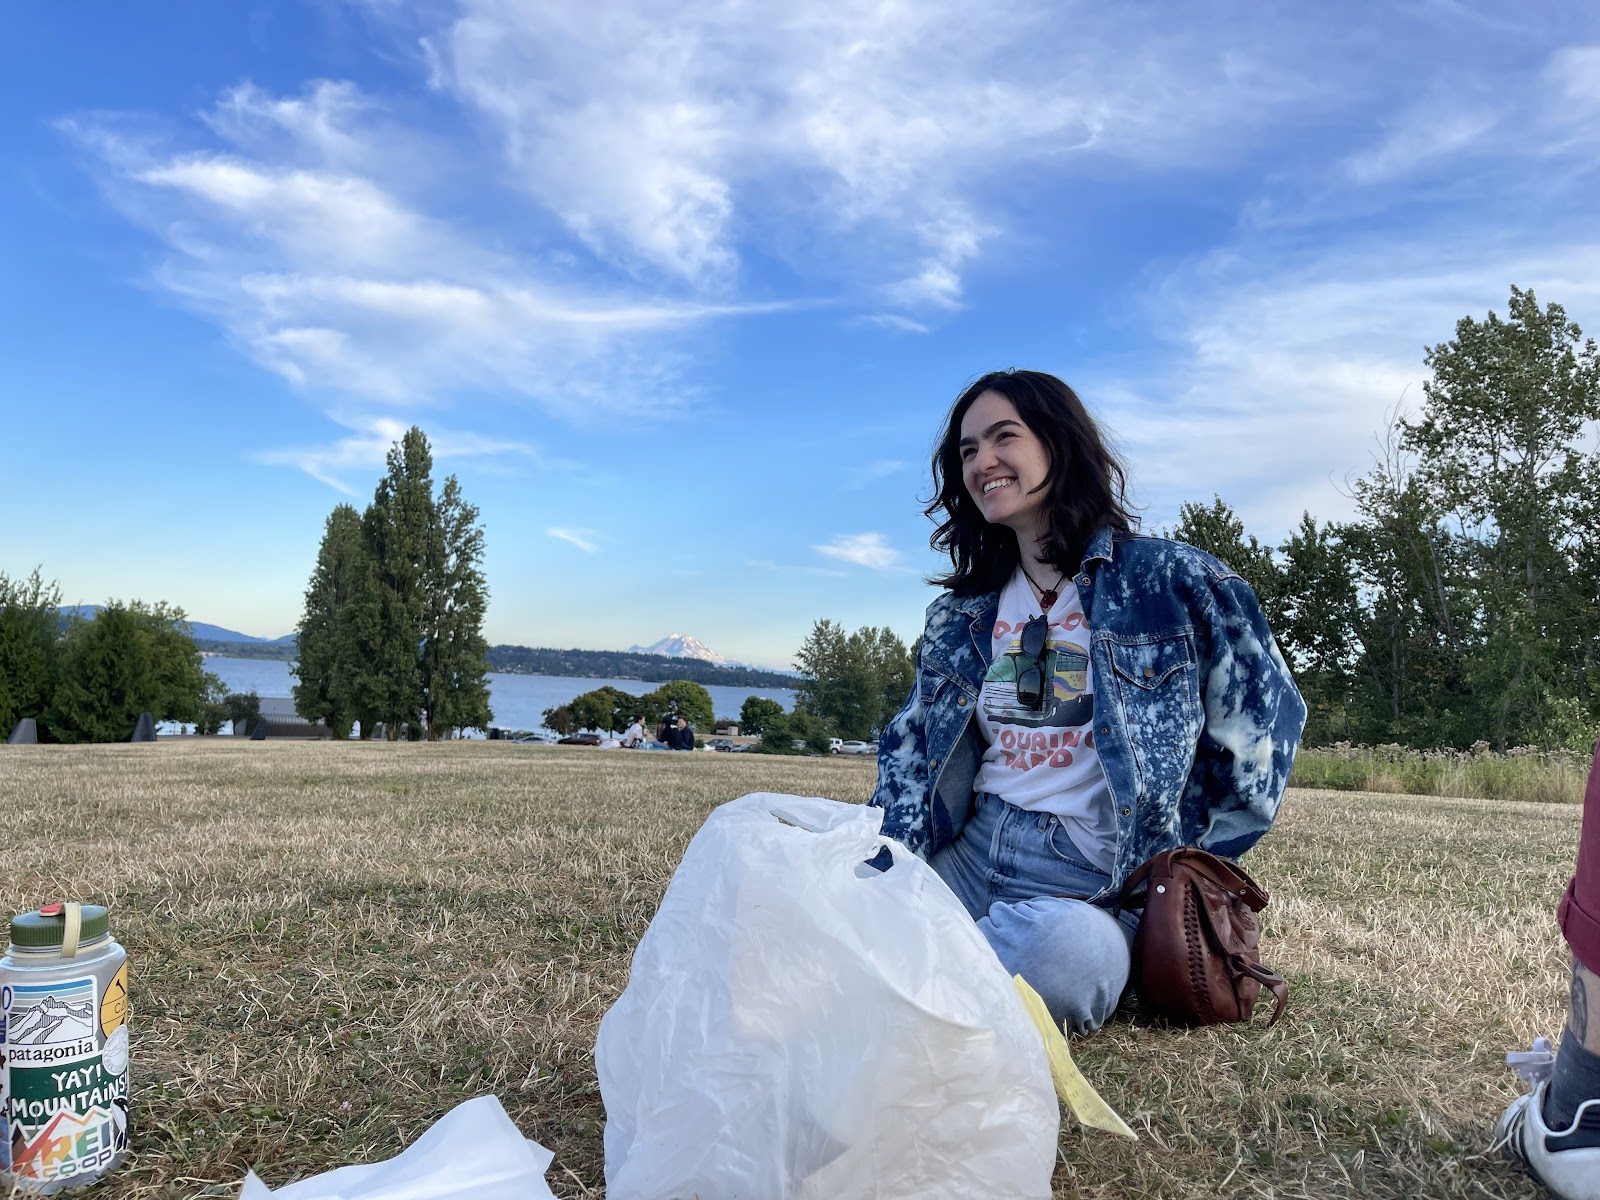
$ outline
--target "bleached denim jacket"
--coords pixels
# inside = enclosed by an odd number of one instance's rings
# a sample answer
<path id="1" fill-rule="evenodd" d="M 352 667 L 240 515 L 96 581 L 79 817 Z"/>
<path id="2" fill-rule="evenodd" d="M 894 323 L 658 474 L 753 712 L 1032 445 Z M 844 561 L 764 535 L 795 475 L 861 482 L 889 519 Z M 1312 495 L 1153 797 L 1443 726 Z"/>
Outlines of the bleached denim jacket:
<path id="1" fill-rule="evenodd" d="M 1234 859 L 1256 842 L 1275 820 L 1307 711 L 1252 591 L 1242 578 L 1215 558 L 1177 541 L 1102 530 L 1090 540 L 1076 580 L 1091 633 L 1095 740 L 1117 816 L 1117 847 L 1109 896 L 1135 867 L 1162 850 L 1190 844 Z M 998 593 L 961 597 L 947 591 L 929 605 L 912 694 L 879 738 L 879 777 L 871 804 L 884 808 L 883 831 L 927 859 L 955 839 L 970 815 L 974 779 L 985 747 L 974 710 L 991 657 Z"/>

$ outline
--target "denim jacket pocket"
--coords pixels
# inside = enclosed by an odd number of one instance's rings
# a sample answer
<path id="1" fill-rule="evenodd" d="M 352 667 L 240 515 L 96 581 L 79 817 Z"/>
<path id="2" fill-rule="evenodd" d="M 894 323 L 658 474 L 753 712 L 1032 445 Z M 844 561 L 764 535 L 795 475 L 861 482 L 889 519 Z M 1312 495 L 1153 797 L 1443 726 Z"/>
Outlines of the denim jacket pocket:
<path id="1" fill-rule="evenodd" d="M 1111 640 L 1109 647 L 1113 668 L 1121 678 L 1141 689 L 1153 691 L 1164 686 L 1174 673 L 1196 665 L 1192 633 L 1186 632 L 1158 639 L 1129 642 Z"/>
<path id="2" fill-rule="evenodd" d="M 1141 796 L 1158 804 L 1176 806 L 1193 764 L 1196 745 L 1203 723 L 1198 663 L 1193 632 L 1186 629 L 1174 633 L 1123 640 L 1109 639 L 1107 648 L 1117 684 L 1116 691 L 1135 764 L 1141 777 Z"/>

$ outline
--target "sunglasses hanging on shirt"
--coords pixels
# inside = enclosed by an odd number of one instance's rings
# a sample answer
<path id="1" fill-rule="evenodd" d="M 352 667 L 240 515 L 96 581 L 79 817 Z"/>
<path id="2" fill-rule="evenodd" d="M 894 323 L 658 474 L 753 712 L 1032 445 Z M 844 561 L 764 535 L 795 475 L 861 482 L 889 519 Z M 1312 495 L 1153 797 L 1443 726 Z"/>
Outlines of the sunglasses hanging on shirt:
<path id="1" fill-rule="evenodd" d="M 1047 615 L 1040 615 L 1030 619 L 1023 628 L 1020 638 L 1021 653 L 1018 657 L 1015 680 L 1018 702 L 1035 711 L 1043 711 L 1047 692 L 1046 661 L 1048 625 Z"/>

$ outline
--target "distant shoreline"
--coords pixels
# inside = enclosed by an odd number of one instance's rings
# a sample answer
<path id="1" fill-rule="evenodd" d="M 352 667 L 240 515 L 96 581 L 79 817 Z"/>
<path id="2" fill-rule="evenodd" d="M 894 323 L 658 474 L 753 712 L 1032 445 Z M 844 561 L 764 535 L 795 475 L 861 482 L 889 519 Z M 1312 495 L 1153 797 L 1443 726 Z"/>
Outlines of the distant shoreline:
<path id="1" fill-rule="evenodd" d="M 491 673 L 624 680 L 647 683 L 687 680 L 709 686 L 794 689 L 805 681 L 802 676 L 756 668 L 725 666 L 691 658 L 626 652 L 496 645 L 489 648 L 487 656 Z M 291 662 L 296 656 L 295 644 L 221 641 L 210 639 L 194 639 L 201 656 Z"/>

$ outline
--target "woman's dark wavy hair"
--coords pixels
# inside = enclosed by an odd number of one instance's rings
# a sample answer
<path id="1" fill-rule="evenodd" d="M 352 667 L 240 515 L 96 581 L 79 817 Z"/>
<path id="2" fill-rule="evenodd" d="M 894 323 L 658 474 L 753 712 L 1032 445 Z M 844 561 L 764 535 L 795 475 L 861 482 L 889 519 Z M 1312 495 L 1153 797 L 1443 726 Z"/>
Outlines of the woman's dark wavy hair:
<path id="1" fill-rule="evenodd" d="M 1019 554 L 1016 536 L 1008 527 L 988 523 L 966 489 L 959 447 L 962 420 L 975 400 L 986 391 L 995 391 L 1011 401 L 1023 423 L 1045 444 L 1050 464 L 1046 481 L 1049 528 L 1042 547 L 1049 565 L 1068 575 L 1077 571 L 1089 538 L 1103 526 L 1129 534 L 1138 524 L 1126 505 L 1126 472 L 1111 452 L 1081 400 L 1066 383 L 1046 373 L 1025 370 L 991 372 L 974 381 L 953 404 L 932 461 L 935 495 L 923 512 L 940 523 L 929 541 L 933 548 L 951 557 L 953 571 L 928 581 L 965 596 L 1000 590 L 1016 569 Z"/>

